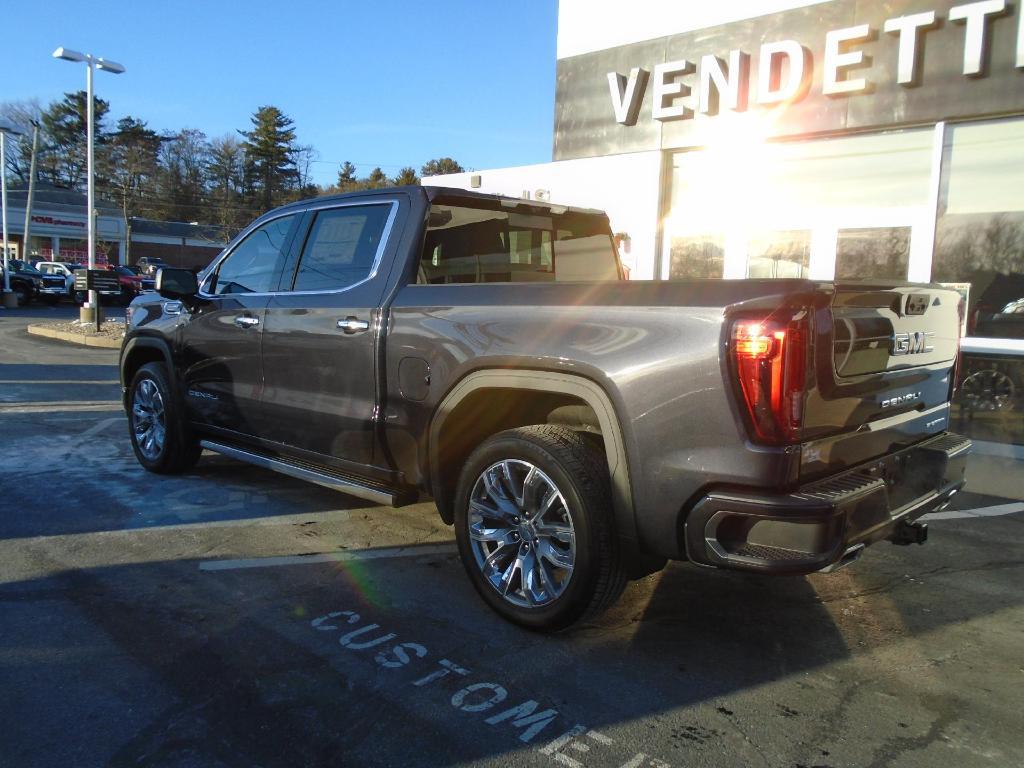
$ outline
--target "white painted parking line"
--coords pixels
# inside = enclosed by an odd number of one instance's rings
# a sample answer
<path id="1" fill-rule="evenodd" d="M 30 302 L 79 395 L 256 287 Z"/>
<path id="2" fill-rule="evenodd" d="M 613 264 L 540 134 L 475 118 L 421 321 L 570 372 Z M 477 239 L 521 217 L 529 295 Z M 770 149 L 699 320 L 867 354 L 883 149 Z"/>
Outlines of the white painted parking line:
<path id="1" fill-rule="evenodd" d="M 305 555 L 283 556 L 229 560 L 214 560 L 201 562 L 198 570 L 213 571 L 268 567 L 365 560 L 452 554 L 457 550 L 453 543 L 440 544 L 422 546 L 416 545 L 367 550 L 343 551 Z"/>
<path id="2" fill-rule="evenodd" d="M 27 379 L 0 379 L 0 385 L 119 385 L 120 381 L 115 379 L 103 380 L 79 379 L 41 379 L 37 380 Z"/>
<path id="3" fill-rule="evenodd" d="M 64 411 L 99 411 L 122 410 L 124 405 L 118 400 L 116 401 L 56 401 L 34 402 L 16 402 L 0 403 L 0 413 L 30 413 L 43 412 L 52 413 Z"/>
<path id="4" fill-rule="evenodd" d="M 1024 503 L 1018 502 L 979 508 L 962 510 L 950 510 L 924 515 L 920 519 L 924 521 L 959 519 L 1002 516 L 1024 511 Z"/>

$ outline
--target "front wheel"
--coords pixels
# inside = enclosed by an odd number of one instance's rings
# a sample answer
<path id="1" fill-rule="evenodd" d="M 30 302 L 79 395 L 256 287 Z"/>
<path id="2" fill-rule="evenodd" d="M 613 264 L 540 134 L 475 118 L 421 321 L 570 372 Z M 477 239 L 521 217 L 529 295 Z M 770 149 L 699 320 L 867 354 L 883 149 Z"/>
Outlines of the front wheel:
<path id="1" fill-rule="evenodd" d="M 22 307 L 27 306 L 31 301 L 32 295 L 30 290 L 26 286 L 19 284 L 12 288 L 16 298 L 17 306 Z"/>
<path id="2" fill-rule="evenodd" d="M 609 477 L 604 453 L 573 430 L 558 426 L 539 425 L 505 431 L 488 439 L 471 454 L 462 471 L 456 492 L 455 525 L 460 557 L 477 591 L 492 609 L 510 621 L 535 630 L 557 631 L 608 606 L 619 596 L 625 583 L 610 505 Z"/>
<path id="3" fill-rule="evenodd" d="M 130 437 L 133 450 L 138 461 L 146 470 L 161 474 L 178 474 L 193 467 L 200 456 L 201 448 L 186 424 L 171 390 L 166 366 L 161 363 L 149 363 L 141 367 L 132 379 L 128 411 Z"/>

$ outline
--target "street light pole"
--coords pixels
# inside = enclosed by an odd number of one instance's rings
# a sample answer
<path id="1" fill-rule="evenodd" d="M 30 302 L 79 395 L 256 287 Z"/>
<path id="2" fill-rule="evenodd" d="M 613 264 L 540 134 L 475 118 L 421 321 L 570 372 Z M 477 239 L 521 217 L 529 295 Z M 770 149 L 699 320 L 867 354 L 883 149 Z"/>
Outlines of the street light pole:
<path id="1" fill-rule="evenodd" d="M 0 170 L 0 206 L 2 213 L 2 230 L 3 252 L 4 285 L 5 303 L 6 305 L 6 296 L 10 291 L 8 255 L 7 203 L 6 172 L 6 131 L 0 130 Z"/>
<path id="2" fill-rule="evenodd" d="M 91 55 L 87 60 L 87 178 L 87 270 L 95 270 L 95 212 L 94 189 L 95 185 L 94 174 L 94 98 L 93 93 L 94 65 Z M 96 331 L 100 331 L 101 321 L 98 292 L 94 290 L 89 290 L 87 302 L 93 312 Z"/>
<path id="3" fill-rule="evenodd" d="M 87 64 L 87 209 L 88 237 L 88 270 L 95 270 L 95 190 L 94 167 L 94 105 L 93 86 L 94 72 L 96 68 L 116 74 L 122 74 L 126 69 L 118 63 L 62 47 L 58 47 L 52 54 L 54 58 Z M 100 327 L 101 319 L 98 295 L 95 290 L 89 290 L 87 306 L 91 311 L 83 310 L 83 321 L 92 313 L 97 331 Z"/>
<path id="4" fill-rule="evenodd" d="M 8 236 L 7 215 L 6 157 L 6 141 L 7 135 L 21 135 L 21 132 L 5 121 L 0 124 L 0 204 L 2 223 L 3 267 L 4 276 L 2 306 L 6 308 L 12 308 L 17 306 L 16 298 L 10 289 L 9 244 Z"/>

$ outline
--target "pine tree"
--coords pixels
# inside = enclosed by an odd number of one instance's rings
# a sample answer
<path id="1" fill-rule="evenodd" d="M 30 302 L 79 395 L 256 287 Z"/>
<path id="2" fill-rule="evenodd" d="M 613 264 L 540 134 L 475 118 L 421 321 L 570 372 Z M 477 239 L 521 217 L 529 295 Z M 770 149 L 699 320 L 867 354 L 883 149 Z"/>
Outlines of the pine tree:
<path id="1" fill-rule="evenodd" d="M 393 184 L 396 186 L 417 185 L 421 182 L 413 167 L 403 167 L 398 174 L 393 180 Z"/>
<path id="2" fill-rule="evenodd" d="M 258 109 L 251 118 L 253 130 L 240 132 L 245 139 L 243 145 L 246 155 L 249 173 L 258 206 L 263 212 L 270 209 L 283 197 L 282 193 L 296 185 L 299 178 L 293 156 L 295 149 L 294 122 L 274 106 L 265 106 Z"/>
<path id="3" fill-rule="evenodd" d="M 56 185 L 76 189 L 85 183 L 87 171 L 87 95 L 85 91 L 67 92 L 61 101 L 52 103 L 42 112 L 43 141 L 38 163 L 41 176 Z M 97 161 L 100 161 L 106 143 L 103 128 L 103 121 L 109 109 L 109 103 L 94 96 L 94 144 Z"/>
<path id="4" fill-rule="evenodd" d="M 337 187 L 340 192 L 345 192 L 353 190 L 357 187 L 358 181 L 356 174 L 356 166 L 349 161 L 345 161 L 339 169 L 338 174 Z"/>
<path id="5" fill-rule="evenodd" d="M 462 173 L 465 169 L 456 161 L 449 157 L 442 157 L 442 158 L 430 160 L 422 166 L 420 175 L 424 177 L 455 173 Z"/>
<path id="6" fill-rule="evenodd" d="M 380 167 L 375 167 L 370 173 L 365 182 L 366 187 L 372 189 L 386 187 L 389 185 L 389 179 Z"/>

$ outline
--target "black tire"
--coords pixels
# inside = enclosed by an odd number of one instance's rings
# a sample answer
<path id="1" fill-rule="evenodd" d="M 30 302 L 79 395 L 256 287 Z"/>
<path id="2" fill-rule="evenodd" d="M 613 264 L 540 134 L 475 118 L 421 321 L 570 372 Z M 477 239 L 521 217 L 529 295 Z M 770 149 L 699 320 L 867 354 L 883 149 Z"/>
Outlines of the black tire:
<path id="1" fill-rule="evenodd" d="M 87 298 L 87 292 L 83 292 L 75 290 L 72 290 L 70 297 L 71 301 L 75 304 L 81 307 L 86 302 Z"/>
<path id="2" fill-rule="evenodd" d="M 31 292 L 27 287 L 22 284 L 17 284 L 11 288 L 16 297 L 17 306 L 22 307 L 27 306 L 31 301 Z"/>
<path id="3" fill-rule="evenodd" d="M 147 363 L 137 371 L 130 386 L 128 406 L 129 434 L 133 450 L 138 461 L 146 470 L 160 474 L 179 474 L 193 467 L 198 460 L 202 450 L 198 441 L 189 428 L 178 400 L 173 396 L 166 367 L 163 363 Z M 138 428 L 139 422 L 136 412 L 137 407 L 141 408 L 144 393 L 154 390 L 159 394 L 163 417 L 163 439 L 156 451 L 151 444 L 148 450 Z"/>
<path id="4" fill-rule="evenodd" d="M 458 481 L 455 503 L 455 530 L 460 556 L 472 583 L 487 604 L 507 620 L 533 630 L 555 632 L 607 608 L 620 596 L 626 582 L 614 526 L 607 461 L 602 450 L 568 428 L 552 425 L 538 425 L 509 430 L 493 436 L 480 445 L 468 458 Z M 503 460 L 511 460 L 523 466 L 533 465 L 551 480 L 566 502 L 559 514 L 570 519 L 575 539 L 575 561 L 562 592 L 548 603 L 524 607 L 511 603 L 485 575 L 470 533 L 470 499 L 484 472 Z M 535 560 L 540 563 L 540 550 L 535 550 Z M 513 534 L 519 545 L 525 540 Z"/>

